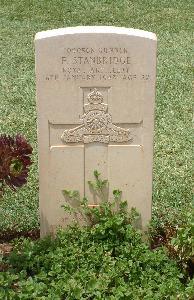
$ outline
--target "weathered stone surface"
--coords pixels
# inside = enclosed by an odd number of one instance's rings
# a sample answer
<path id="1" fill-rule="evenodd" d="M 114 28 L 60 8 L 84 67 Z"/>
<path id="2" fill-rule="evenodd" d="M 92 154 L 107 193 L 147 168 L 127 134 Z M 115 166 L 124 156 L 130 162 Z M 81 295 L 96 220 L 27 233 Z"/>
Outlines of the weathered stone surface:
<path id="1" fill-rule="evenodd" d="M 88 197 L 91 205 L 100 200 L 94 198 L 87 184 L 88 180 L 93 180 L 93 172 L 96 168 L 103 176 L 109 180 L 109 196 L 111 201 L 111 191 L 116 188 L 123 190 L 123 196 L 128 202 L 130 207 L 136 207 L 142 214 L 142 225 L 145 226 L 151 216 L 152 180 L 154 107 L 156 71 L 156 38 L 155 34 L 139 30 L 113 27 L 77 27 L 60 29 L 37 33 L 35 40 L 38 124 L 39 164 L 40 200 L 41 234 L 44 235 L 54 230 L 58 224 L 65 225 L 67 221 L 61 206 L 65 201 L 62 193 L 63 189 L 79 190 L 80 194 Z"/>

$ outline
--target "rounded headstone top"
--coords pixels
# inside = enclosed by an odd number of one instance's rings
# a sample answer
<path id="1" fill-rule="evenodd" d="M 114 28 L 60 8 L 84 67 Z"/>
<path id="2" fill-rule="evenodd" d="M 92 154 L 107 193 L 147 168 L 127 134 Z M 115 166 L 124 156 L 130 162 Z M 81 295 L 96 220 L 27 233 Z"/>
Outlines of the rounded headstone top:
<path id="1" fill-rule="evenodd" d="M 78 26 L 74 27 L 69 27 L 50 30 L 39 32 L 35 35 L 35 40 L 54 37 L 71 34 L 99 34 L 97 33 L 104 34 L 116 34 L 132 36 L 140 37 L 149 39 L 153 40 L 157 40 L 157 38 L 155 34 L 154 33 L 142 30 L 130 28 L 121 27 L 107 26 Z"/>

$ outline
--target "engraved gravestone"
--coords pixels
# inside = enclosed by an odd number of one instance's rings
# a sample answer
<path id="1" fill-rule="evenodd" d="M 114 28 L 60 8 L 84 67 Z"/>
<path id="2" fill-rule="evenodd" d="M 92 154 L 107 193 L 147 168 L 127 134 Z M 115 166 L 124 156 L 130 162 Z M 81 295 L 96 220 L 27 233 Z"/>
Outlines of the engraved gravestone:
<path id="1" fill-rule="evenodd" d="M 152 180 L 154 107 L 156 70 L 156 36 L 152 33 L 134 29 L 92 26 L 94 27 L 79 27 L 59 29 L 37 33 L 35 40 L 36 56 L 36 73 L 37 95 L 38 125 L 39 173 L 41 234 L 44 235 L 53 231 L 57 225 L 64 225 L 68 222 L 61 207 L 65 200 L 62 194 L 62 189 L 79 190 L 81 195 L 87 196 L 91 205 L 97 205 L 100 200 L 95 198 L 88 186 L 87 182 L 93 179 L 93 170 L 98 170 L 103 177 L 109 180 L 110 201 L 112 189 L 120 188 L 123 193 L 123 198 L 127 199 L 129 207 L 135 207 L 140 211 L 142 218 L 142 226 L 145 227 L 151 216 Z"/>

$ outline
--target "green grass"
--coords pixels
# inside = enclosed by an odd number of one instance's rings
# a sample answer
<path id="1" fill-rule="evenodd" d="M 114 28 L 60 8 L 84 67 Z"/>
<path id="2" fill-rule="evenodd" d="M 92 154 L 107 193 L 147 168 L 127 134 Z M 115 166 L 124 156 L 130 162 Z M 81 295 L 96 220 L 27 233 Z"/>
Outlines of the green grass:
<path id="1" fill-rule="evenodd" d="M 52 1 L 44 0 L 0 0 L 1 72 L 0 123 L 0 133 L 14 134 L 18 132 L 25 135 L 32 145 L 34 149 L 33 159 L 34 163 L 31 169 L 28 185 L 16 193 L 7 192 L 0 204 L 0 230 L 5 230 L 13 227 L 18 230 L 30 229 L 38 226 L 38 177 L 37 154 L 36 117 L 35 88 L 34 57 L 34 49 L 33 40 L 36 32 L 55 28 L 82 25 L 109 25 L 131 27 L 156 32 L 158 39 L 158 59 L 156 109 L 155 136 L 153 210 L 153 214 L 156 219 L 159 214 L 171 219 L 178 220 L 177 214 L 189 207 L 191 203 L 191 117 L 192 113 L 191 98 L 191 49 L 192 1 L 150 0 L 146 1 L 112 0 L 60 0 Z"/>

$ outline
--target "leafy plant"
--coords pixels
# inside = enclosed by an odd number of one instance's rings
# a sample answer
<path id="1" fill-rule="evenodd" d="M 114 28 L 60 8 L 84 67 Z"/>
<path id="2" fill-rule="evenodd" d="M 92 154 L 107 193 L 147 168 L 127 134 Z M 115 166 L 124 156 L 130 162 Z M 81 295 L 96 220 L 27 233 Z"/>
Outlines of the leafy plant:
<path id="1" fill-rule="evenodd" d="M 76 214 L 78 211 L 82 215 L 87 224 L 93 225 L 98 223 L 102 220 L 103 216 L 113 216 L 116 210 L 122 215 L 126 216 L 127 206 L 127 201 L 121 201 L 122 191 L 118 190 L 113 190 L 113 198 L 112 202 L 109 202 L 105 191 L 108 187 L 108 180 L 102 180 L 100 177 L 101 174 L 96 170 L 94 172 L 94 177 L 95 181 L 88 181 L 90 188 L 99 196 L 101 201 L 99 205 L 89 205 L 89 200 L 85 197 L 81 198 L 79 192 L 76 190 L 64 190 L 62 191 L 68 203 L 62 206 L 65 210 L 71 214 Z M 131 211 L 131 216 L 127 222 L 131 222 L 140 217 L 134 208 Z"/>
<path id="2" fill-rule="evenodd" d="M 82 299 L 112 300 L 127 299 L 137 300 L 142 299 L 152 299 L 156 300 L 171 299 L 192 299 L 193 288 L 193 281 L 182 282 L 184 275 L 174 260 L 169 258 L 164 248 L 159 248 L 151 252 L 149 245 L 143 241 L 141 232 L 134 227 L 133 223 L 139 215 L 135 210 L 128 212 L 127 203 L 121 199 L 121 191 L 113 190 L 113 202 L 102 201 L 97 208 L 88 207 L 88 201 L 85 197 L 81 201 L 78 191 L 67 191 L 63 193 L 70 198 L 70 203 L 75 198 L 80 207 L 90 221 L 86 226 L 79 226 L 76 222 L 64 230 L 59 229 L 54 240 L 49 237 L 35 242 L 25 239 L 16 241 L 14 249 L 10 256 L 6 259 L 6 263 L 10 265 L 9 271 L 3 272 L 0 277 L 1 278 L 0 297 L 4 299 L 56 299 L 60 300 L 67 299 L 71 300 Z M 73 204 L 70 208 L 70 213 L 76 209 Z M 101 188 L 101 186 L 94 183 L 94 187 Z"/>
<path id="3" fill-rule="evenodd" d="M 181 226 L 180 225 L 177 229 L 176 234 L 171 240 L 171 248 L 175 251 L 173 252 L 175 257 L 183 268 L 184 269 L 189 272 L 191 277 L 193 277 L 194 273 L 194 213 L 193 211 L 191 212 L 187 212 L 185 216 L 185 219 Z"/>
<path id="4" fill-rule="evenodd" d="M 5 185 L 9 186 L 13 191 L 25 184 L 27 180 L 29 169 L 30 164 L 31 166 L 31 160 L 30 156 L 32 153 L 32 148 L 23 136 L 17 135 L 14 137 L 2 135 L 0 137 L 0 195 L 2 195 L 5 187 Z"/>
<path id="5" fill-rule="evenodd" d="M 94 174 L 95 182 L 89 181 L 88 182 L 89 185 L 92 190 L 100 197 L 102 201 L 107 201 L 108 199 L 107 200 L 106 190 L 108 187 L 108 180 L 106 179 L 104 180 L 100 179 L 100 173 L 96 170 L 95 169 Z"/>
<path id="6" fill-rule="evenodd" d="M 65 230 L 59 230 L 54 240 L 48 238 L 35 242 L 25 240 L 18 242 L 8 260 L 11 267 L 10 271 L 3 274 L 3 284 L 7 286 L 6 290 L 2 289 L 2 294 L 4 298 L 11 293 L 15 293 L 12 299 L 48 299 L 151 299 L 165 299 L 166 295 L 171 296 L 175 296 L 184 292 L 184 286 L 181 282 L 182 274 L 174 262 L 170 260 L 162 249 L 151 251 L 147 245 L 141 240 L 141 233 L 128 223 L 126 215 L 121 216 L 120 213 L 115 212 L 114 216 L 108 208 L 100 222 L 92 226 L 80 227 L 76 225 L 72 226 Z"/>
<path id="7" fill-rule="evenodd" d="M 157 221 L 157 223 L 152 221 L 149 232 L 151 244 L 152 248 L 155 248 L 163 246 L 167 249 L 169 256 L 177 261 L 178 264 L 184 272 L 186 277 L 188 276 L 193 279 L 194 273 L 194 212 L 191 206 L 191 209 L 182 212 L 181 217 L 181 221 L 176 224 L 170 221 L 164 223 Z"/>

